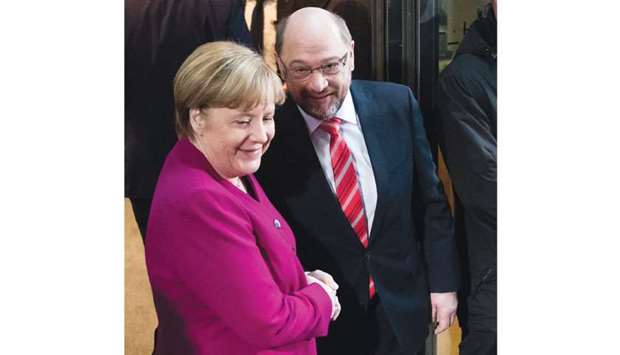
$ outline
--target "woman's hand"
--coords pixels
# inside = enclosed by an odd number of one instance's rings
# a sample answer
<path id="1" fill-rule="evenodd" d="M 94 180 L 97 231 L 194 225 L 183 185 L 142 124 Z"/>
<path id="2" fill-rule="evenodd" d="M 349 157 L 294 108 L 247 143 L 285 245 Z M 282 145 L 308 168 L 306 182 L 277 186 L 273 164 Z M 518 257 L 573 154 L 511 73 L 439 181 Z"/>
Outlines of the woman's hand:
<path id="1" fill-rule="evenodd" d="M 339 287 L 340 286 L 336 283 L 331 275 L 321 270 L 318 270 L 318 269 L 311 272 L 306 272 L 305 271 L 306 275 L 310 275 L 319 280 L 323 282 L 330 287 L 335 291 L 337 291 Z"/>
<path id="2" fill-rule="evenodd" d="M 333 279 L 330 275 L 320 270 L 316 270 L 312 272 L 305 272 L 308 284 L 316 283 L 323 288 L 330 298 L 332 305 L 331 321 L 337 320 L 341 310 L 341 306 L 338 299 L 336 292 L 339 286 Z"/>

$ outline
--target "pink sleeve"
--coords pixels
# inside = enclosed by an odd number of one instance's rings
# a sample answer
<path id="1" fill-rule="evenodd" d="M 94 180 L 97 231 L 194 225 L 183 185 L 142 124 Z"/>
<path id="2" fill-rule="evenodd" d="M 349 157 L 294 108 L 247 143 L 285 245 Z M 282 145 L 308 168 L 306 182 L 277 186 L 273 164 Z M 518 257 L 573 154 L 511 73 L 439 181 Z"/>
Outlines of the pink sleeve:
<path id="1" fill-rule="evenodd" d="M 197 193 L 194 200 L 188 201 L 178 225 L 174 227 L 175 235 L 169 249 L 179 279 L 192 294 L 192 298 L 214 312 L 243 339 L 262 348 L 272 348 L 327 334 L 331 312 L 331 299 L 319 285 L 310 285 L 289 294 L 282 293 L 271 274 L 256 243 L 249 217 L 243 209 L 226 195 Z"/>

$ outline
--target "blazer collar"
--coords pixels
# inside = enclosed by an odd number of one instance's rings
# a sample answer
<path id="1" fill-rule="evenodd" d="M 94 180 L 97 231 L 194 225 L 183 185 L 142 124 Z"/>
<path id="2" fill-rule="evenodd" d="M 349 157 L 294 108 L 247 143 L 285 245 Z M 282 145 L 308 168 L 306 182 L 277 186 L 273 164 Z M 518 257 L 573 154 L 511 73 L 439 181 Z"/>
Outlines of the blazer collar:
<path id="1" fill-rule="evenodd" d="M 250 184 L 254 197 L 241 191 L 230 182 L 218 174 L 203 153 L 199 150 L 186 138 L 181 138 L 177 143 L 175 149 L 185 162 L 187 164 L 191 167 L 203 170 L 213 179 L 220 184 L 220 185 L 234 194 L 258 203 L 262 202 L 265 198 L 262 191 L 255 178 L 252 174 L 245 176 L 246 182 Z"/>

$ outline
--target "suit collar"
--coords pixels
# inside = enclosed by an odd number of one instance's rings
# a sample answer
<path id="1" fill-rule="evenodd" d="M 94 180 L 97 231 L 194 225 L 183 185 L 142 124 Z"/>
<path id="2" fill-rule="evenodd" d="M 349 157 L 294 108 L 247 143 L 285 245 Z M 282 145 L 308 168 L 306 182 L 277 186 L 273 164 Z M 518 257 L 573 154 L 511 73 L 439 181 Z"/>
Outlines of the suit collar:
<path id="1" fill-rule="evenodd" d="M 380 110 L 381 104 L 372 98 L 372 93 L 367 90 L 367 86 L 360 82 L 352 80 L 351 91 L 353 100 L 360 123 L 374 174 L 377 191 L 377 204 L 371 233 L 369 241 L 370 245 L 379 237 L 379 233 L 383 219 L 385 200 L 387 195 L 386 191 L 389 181 L 387 163 L 387 159 L 382 145 L 390 142 L 381 142 L 379 133 L 385 130 L 386 120 L 382 119 L 385 114 Z"/>
<path id="2" fill-rule="evenodd" d="M 382 117 L 385 113 L 381 112 L 379 103 L 372 99 L 372 93 L 367 90 L 365 84 L 353 80 L 350 90 L 350 95 L 359 121 L 370 158 L 377 189 L 377 205 L 370 238 L 370 246 L 379 235 L 380 228 L 383 218 L 385 207 L 386 190 L 389 183 L 386 158 L 382 144 L 389 144 L 385 142 L 381 142 L 379 133 L 386 129 Z M 276 134 L 274 141 L 280 139 L 287 153 L 284 159 L 291 165 L 303 166 L 305 171 L 320 172 L 323 177 L 320 186 L 309 187 L 316 190 L 316 196 L 326 196 L 316 198 L 323 201 L 328 206 L 335 206 L 339 209 L 341 217 L 346 219 L 335 196 L 328 185 L 313 146 L 305 120 L 290 95 L 285 103 L 278 111 L 276 125 Z M 287 135 L 279 138 L 278 132 Z"/>

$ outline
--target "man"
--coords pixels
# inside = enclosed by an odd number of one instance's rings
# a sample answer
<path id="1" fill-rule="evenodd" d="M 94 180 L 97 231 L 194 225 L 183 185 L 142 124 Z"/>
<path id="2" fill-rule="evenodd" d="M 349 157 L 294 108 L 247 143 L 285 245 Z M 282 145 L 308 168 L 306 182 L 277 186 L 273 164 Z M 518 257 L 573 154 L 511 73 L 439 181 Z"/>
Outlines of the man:
<path id="1" fill-rule="evenodd" d="M 422 349 L 431 319 L 437 319 L 436 333 L 445 330 L 453 320 L 456 309 L 457 270 L 456 249 L 448 207 L 432 160 L 419 108 L 409 88 L 402 85 L 351 80 L 354 60 L 354 43 L 344 21 L 335 15 L 319 8 L 303 8 L 279 23 L 276 42 L 277 62 L 290 94 L 284 106 L 276 114 L 276 135 L 259 171 L 259 177 L 271 200 L 288 221 L 297 238 L 297 253 L 307 269 L 322 269 L 331 274 L 340 286 L 338 292 L 342 307 L 341 318 L 331 326 L 327 337 L 318 339 L 319 355 L 356 354 L 418 354 Z"/>
<path id="2" fill-rule="evenodd" d="M 251 38 L 244 19 L 244 0 L 125 0 L 125 196 L 130 199 L 142 237 L 146 236 L 146 228 L 152 196 L 164 159 L 177 140 L 174 125 L 172 81 L 180 65 L 195 48 L 206 42 L 228 39 L 251 46 Z"/>
<path id="3" fill-rule="evenodd" d="M 463 334 L 460 350 L 461 355 L 479 355 L 496 354 L 497 272 L 497 230 L 496 226 L 497 206 L 497 120 L 496 116 L 497 78 L 496 74 L 497 62 L 497 27 L 495 15 L 495 1 L 483 10 L 483 15 L 471 25 L 452 62 L 443 72 L 438 83 L 436 113 L 440 145 L 459 201 L 456 206 L 457 230 L 464 230 L 461 254 L 464 258 L 467 281 L 463 290 L 459 294 L 460 302 L 458 315 Z"/>

